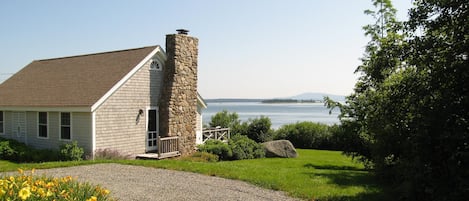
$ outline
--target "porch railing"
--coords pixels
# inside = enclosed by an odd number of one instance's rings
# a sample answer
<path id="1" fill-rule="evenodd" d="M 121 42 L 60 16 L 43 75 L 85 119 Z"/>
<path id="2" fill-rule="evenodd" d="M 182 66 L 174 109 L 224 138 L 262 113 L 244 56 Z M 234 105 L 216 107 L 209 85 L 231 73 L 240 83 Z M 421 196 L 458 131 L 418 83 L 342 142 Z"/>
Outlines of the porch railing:
<path id="1" fill-rule="evenodd" d="M 203 130 L 203 131 L 202 135 L 203 141 L 204 144 L 207 140 L 212 139 L 220 140 L 227 143 L 230 138 L 230 128 L 214 128 L 216 129 L 211 129 Z"/>
<path id="2" fill-rule="evenodd" d="M 180 155 L 179 148 L 179 137 L 176 136 L 172 137 L 162 137 L 158 136 L 158 141 L 157 139 L 158 145 L 157 149 L 158 157 L 159 158 L 164 158 L 178 156 Z"/>

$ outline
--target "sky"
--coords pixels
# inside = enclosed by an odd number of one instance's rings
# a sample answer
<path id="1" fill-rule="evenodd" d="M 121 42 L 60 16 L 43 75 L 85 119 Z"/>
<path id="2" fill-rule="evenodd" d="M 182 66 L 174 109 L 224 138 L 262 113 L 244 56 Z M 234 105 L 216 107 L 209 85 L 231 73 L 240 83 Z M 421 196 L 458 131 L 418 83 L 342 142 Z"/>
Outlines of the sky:
<path id="1" fill-rule="evenodd" d="M 50 0 L 32 1 L 20 0 L 18 1 L 0 1 L 0 83 L 34 60 L 53 58 L 158 45 L 165 47 L 165 35 L 176 33 L 176 29 L 182 28 L 190 30 L 189 35 L 199 38 L 198 79 L 198 91 L 205 98 L 272 98 L 292 96 L 307 92 L 319 92 L 340 95 L 350 95 L 358 76 L 354 71 L 359 64 L 366 44 L 369 40 L 364 34 L 362 27 L 373 22 L 372 18 L 363 14 L 364 10 L 373 8 L 370 0 L 238 0 L 234 1 L 224 0 L 135 0 L 86 0 L 74 1 Z M 411 0 L 398 0 L 393 3 L 398 12 L 398 18 L 402 20 L 407 18 L 407 11 L 411 6 Z"/>

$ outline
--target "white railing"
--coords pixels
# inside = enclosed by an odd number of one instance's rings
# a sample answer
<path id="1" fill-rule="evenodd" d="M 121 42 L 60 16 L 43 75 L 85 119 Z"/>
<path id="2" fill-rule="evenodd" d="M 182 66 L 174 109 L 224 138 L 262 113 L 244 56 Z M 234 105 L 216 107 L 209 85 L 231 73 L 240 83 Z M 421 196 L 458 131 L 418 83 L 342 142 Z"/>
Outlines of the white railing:
<path id="1" fill-rule="evenodd" d="M 176 136 L 172 137 L 162 137 L 158 136 L 158 148 L 157 146 L 158 154 L 158 158 L 164 158 L 178 156 L 180 155 L 179 148 L 179 137 Z"/>
<path id="2" fill-rule="evenodd" d="M 216 129 L 211 129 L 203 130 L 202 136 L 203 140 L 202 142 L 205 143 L 207 140 L 212 139 L 220 140 L 227 143 L 230 138 L 230 128 L 214 128 Z"/>

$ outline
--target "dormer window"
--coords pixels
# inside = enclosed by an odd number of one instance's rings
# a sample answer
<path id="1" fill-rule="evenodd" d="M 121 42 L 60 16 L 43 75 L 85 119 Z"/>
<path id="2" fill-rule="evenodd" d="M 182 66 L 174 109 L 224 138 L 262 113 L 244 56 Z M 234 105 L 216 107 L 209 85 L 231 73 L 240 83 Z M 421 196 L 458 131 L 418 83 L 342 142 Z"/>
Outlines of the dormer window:
<path id="1" fill-rule="evenodd" d="M 150 70 L 156 70 L 161 71 L 162 69 L 162 65 L 159 61 L 155 59 L 154 61 L 153 59 L 150 65 Z"/>

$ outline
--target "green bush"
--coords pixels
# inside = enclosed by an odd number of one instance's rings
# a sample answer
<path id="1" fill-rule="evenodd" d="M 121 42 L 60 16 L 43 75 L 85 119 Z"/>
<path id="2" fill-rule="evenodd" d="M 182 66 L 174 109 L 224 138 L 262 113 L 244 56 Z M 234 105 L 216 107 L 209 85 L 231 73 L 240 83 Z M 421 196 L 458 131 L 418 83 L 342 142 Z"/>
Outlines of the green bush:
<path id="1" fill-rule="evenodd" d="M 41 149 L 37 149 L 30 147 L 25 144 L 12 139 L 8 139 L 0 138 L 0 160 L 6 160 L 14 162 L 37 162 L 58 161 L 58 152 L 55 150 Z"/>
<path id="2" fill-rule="evenodd" d="M 1 159 L 7 160 L 15 162 L 34 162 L 31 157 L 35 154 L 33 149 L 29 147 L 25 144 L 11 139 L 5 139 L 1 138 L 0 149 L 0 153 L 2 153 Z"/>
<path id="3" fill-rule="evenodd" d="M 84 151 L 83 148 L 79 147 L 77 142 L 75 141 L 74 141 L 71 143 L 64 144 L 60 146 L 60 158 L 61 160 L 70 161 L 78 161 L 83 160 Z"/>
<path id="4" fill-rule="evenodd" d="M 285 125 L 278 129 L 275 133 L 274 139 L 285 139 L 290 141 L 296 148 L 315 149 L 335 149 L 335 146 L 331 140 L 332 136 L 331 130 L 328 125 L 319 123 L 311 122 L 297 122 L 299 123 Z"/>
<path id="5" fill-rule="evenodd" d="M 273 131 L 271 130 L 271 126 L 272 124 L 270 118 L 263 116 L 262 117 L 251 120 L 249 120 L 249 123 L 246 129 L 245 133 L 240 133 L 246 135 L 251 139 L 259 143 L 266 142 L 272 140 L 273 136 Z"/>
<path id="6" fill-rule="evenodd" d="M 212 153 L 213 154 L 218 155 L 220 160 L 230 160 L 233 154 L 231 148 L 225 143 L 219 140 L 215 140 L 211 139 L 206 141 L 205 144 L 201 145 L 198 146 L 199 151 L 204 152 Z"/>
<path id="7" fill-rule="evenodd" d="M 11 160 L 14 155 L 16 154 L 16 152 L 12 147 L 11 149 L 10 142 L 8 141 L 1 141 L 0 144 L 0 159 L 5 160 Z"/>
<path id="8" fill-rule="evenodd" d="M 233 155 L 232 159 L 235 160 L 261 158 L 265 157 L 265 152 L 263 149 L 262 145 L 257 143 L 253 140 L 247 137 L 248 136 L 239 135 L 235 135 L 229 140 L 229 145 L 232 150 Z"/>
<path id="9" fill-rule="evenodd" d="M 33 162 L 43 162 L 54 161 L 58 161 L 59 159 L 59 154 L 57 150 L 47 149 L 32 149 L 33 151 L 29 154 L 28 154 L 30 157 L 30 161 Z"/>
<path id="10" fill-rule="evenodd" d="M 260 158 L 265 157 L 265 152 L 261 144 L 259 144 L 254 141 L 246 136 L 242 135 L 233 135 L 228 144 L 223 142 L 219 140 L 209 140 L 204 144 L 198 146 L 200 152 L 205 152 L 216 155 L 218 156 L 217 160 L 236 160 L 249 159 Z"/>
<path id="11" fill-rule="evenodd" d="M 215 115 L 211 117 L 211 121 L 209 122 L 209 126 L 214 127 L 221 126 L 219 127 L 226 128 L 231 128 L 235 127 L 240 124 L 240 122 L 238 114 L 235 112 L 231 113 L 226 110 L 221 111 L 223 112 L 219 112 L 215 114 Z"/>

